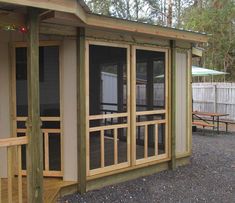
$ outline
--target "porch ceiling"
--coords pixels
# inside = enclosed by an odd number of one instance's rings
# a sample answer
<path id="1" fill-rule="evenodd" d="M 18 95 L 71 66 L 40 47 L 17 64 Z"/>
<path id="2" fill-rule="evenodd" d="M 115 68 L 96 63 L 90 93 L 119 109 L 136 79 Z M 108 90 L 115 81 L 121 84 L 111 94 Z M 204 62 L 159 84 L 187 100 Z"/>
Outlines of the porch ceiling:
<path id="1" fill-rule="evenodd" d="M 25 24 L 25 18 L 26 8 L 22 6 L 10 4 L 4 3 L 0 3 L 0 26 L 13 25 L 17 26 L 21 26 Z"/>
<path id="2" fill-rule="evenodd" d="M 21 14 L 21 20 L 23 21 L 17 23 L 25 24 L 24 17 L 18 9 L 22 6 L 28 7 L 28 6 L 40 8 L 46 10 L 47 12 L 42 14 L 42 22 L 64 25 L 72 26 L 93 27 L 104 29 L 120 31 L 129 32 L 148 35 L 160 37 L 170 39 L 175 39 L 188 41 L 193 42 L 207 42 L 208 38 L 206 34 L 199 33 L 195 32 L 176 29 L 172 28 L 153 25 L 131 21 L 100 15 L 92 14 L 86 5 L 82 0 L 40 0 L 41 1 L 33 0 L 0 0 L 0 8 L 14 12 L 17 10 L 17 15 Z M 0 17 L 0 22 L 2 21 Z"/>
<path id="3" fill-rule="evenodd" d="M 23 8 L 24 7 L 12 4 L 5 3 L 2 3 L 1 2 L 0 7 L 1 12 L 0 10 L 1 14 L 3 11 L 8 12 L 15 12 L 15 11 Z"/>

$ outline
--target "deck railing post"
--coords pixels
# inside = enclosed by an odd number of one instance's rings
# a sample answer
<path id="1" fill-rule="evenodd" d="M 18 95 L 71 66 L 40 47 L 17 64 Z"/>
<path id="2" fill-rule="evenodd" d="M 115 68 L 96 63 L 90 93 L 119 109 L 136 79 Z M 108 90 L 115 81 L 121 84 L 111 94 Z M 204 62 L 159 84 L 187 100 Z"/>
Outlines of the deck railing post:
<path id="1" fill-rule="evenodd" d="M 77 127 L 78 149 L 78 189 L 81 194 L 86 192 L 86 165 L 89 160 L 86 160 L 87 156 L 86 155 L 86 145 L 90 143 L 86 143 L 87 132 L 88 118 L 87 105 L 89 101 L 87 101 L 88 90 L 87 86 L 88 76 L 88 67 L 86 67 L 85 58 L 85 49 L 86 51 L 85 44 L 85 28 L 78 28 L 77 31 L 77 107 L 78 123 Z"/>
<path id="2" fill-rule="evenodd" d="M 171 40 L 170 42 L 171 46 L 171 68 L 171 107 L 171 133 L 171 158 L 170 167 L 173 171 L 176 167 L 176 44 L 175 40 Z"/>
<path id="3" fill-rule="evenodd" d="M 27 148 L 27 187 L 28 203 L 39 203 L 43 202 L 43 150 L 41 129 L 40 110 L 39 85 L 39 10 L 34 8 L 28 8 L 28 30 L 27 47 L 27 70 L 28 92 L 28 111 L 27 130 L 27 134 L 29 141 Z"/>

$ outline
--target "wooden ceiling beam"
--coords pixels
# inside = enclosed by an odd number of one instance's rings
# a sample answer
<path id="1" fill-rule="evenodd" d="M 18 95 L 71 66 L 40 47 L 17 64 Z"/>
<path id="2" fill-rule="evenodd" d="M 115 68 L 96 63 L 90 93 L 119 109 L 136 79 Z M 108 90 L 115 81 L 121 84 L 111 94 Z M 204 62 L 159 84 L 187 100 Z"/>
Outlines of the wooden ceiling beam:
<path id="1" fill-rule="evenodd" d="M 192 50 L 192 55 L 198 57 L 202 57 L 203 53 L 203 50 L 199 48 L 193 47 Z"/>
<path id="2" fill-rule="evenodd" d="M 42 19 L 48 23 L 63 24 L 71 26 L 75 26 L 84 27 L 84 26 L 91 27 L 95 27 L 100 29 L 113 30 L 132 33 L 149 35 L 162 38 L 169 39 L 173 39 L 184 40 L 194 42 L 207 42 L 207 36 L 202 34 L 191 32 L 178 30 L 170 28 L 167 28 L 159 26 L 155 26 L 147 24 L 135 22 L 114 18 L 113 18 L 91 14 L 87 14 L 86 23 L 82 22 L 77 15 L 54 11 L 49 14 L 46 14 L 47 18 Z"/>
<path id="3" fill-rule="evenodd" d="M 73 26 L 79 26 L 95 27 L 99 29 L 104 29 L 128 32 L 147 35 L 151 36 L 160 37 L 167 39 L 183 40 L 193 42 L 207 42 L 208 40 L 207 35 L 193 32 L 164 27 L 147 24 L 136 22 L 115 18 L 99 15 L 89 13 L 81 6 L 77 0 L 39 0 L 0 0 L 0 2 L 9 3 L 25 6 L 36 7 L 48 10 L 56 11 L 47 13 L 41 18 L 46 22 L 58 24 L 63 24 Z"/>
<path id="4" fill-rule="evenodd" d="M 86 21 L 86 12 L 82 7 L 77 1 L 78 0 L 49 0 L 51 1 L 45 0 L 39 0 L 41 1 L 35 0 L 0 0 L 0 3 L 5 3 L 18 5 L 32 7 L 44 9 L 49 10 L 58 11 L 75 14 L 84 22 Z"/>
<path id="5" fill-rule="evenodd" d="M 11 12 L 11 11 L 0 10 L 0 25 L 3 26 L 13 25 L 17 27 L 20 26 L 25 26 L 26 24 L 25 15 L 20 13 Z"/>
<path id="6" fill-rule="evenodd" d="M 173 39 L 184 40 L 194 42 L 207 42 L 208 40 L 208 36 L 203 34 L 192 32 L 179 30 L 171 28 L 163 27 L 159 26 L 155 26 L 148 24 L 135 22 L 121 19 L 108 17 L 99 15 L 91 14 L 87 14 L 87 25 L 95 27 L 97 27 L 116 30 L 120 30 L 124 31 L 137 33 L 140 34 L 140 33 L 150 35 Z"/>
<path id="7" fill-rule="evenodd" d="M 48 34 L 52 35 L 67 36 L 74 36 L 72 37 L 76 36 L 76 27 L 69 26 L 59 25 L 48 23 L 41 23 L 40 26 L 40 34 Z"/>
<path id="8" fill-rule="evenodd" d="M 73 14 L 61 12 L 56 11 L 52 11 L 47 13 L 46 14 L 41 16 L 41 21 L 44 22 L 57 24 L 70 26 L 83 27 L 85 26 L 85 23 L 77 16 Z"/>

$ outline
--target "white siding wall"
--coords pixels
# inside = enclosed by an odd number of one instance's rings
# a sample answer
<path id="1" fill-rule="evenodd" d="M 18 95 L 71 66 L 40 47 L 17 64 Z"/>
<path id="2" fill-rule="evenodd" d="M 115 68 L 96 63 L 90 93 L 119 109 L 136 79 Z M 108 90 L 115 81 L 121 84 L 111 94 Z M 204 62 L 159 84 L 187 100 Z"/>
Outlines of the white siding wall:
<path id="1" fill-rule="evenodd" d="M 62 75 L 62 83 L 63 107 L 64 105 L 63 111 L 63 115 L 64 133 L 63 137 L 64 141 L 64 151 L 63 149 L 64 157 L 64 180 L 71 181 L 77 181 L 77 110 L 76 112 L 77 107 L 76 92 L 77 91 L 76 84 L 76 40 L 64 40 L 63 47 L 63 55 L 62 62 L 63 60 L 62 68 L 63 66 Z"/>
<path id="2" fill-rule="evenodd" d="M 0 139 L 10 137 L 10 132 L 11 134 L 10 127 L 10 117 L 9 92 L 10 87 L 9 80 L 9 62 L 8 49 L 8 45 L 9 37 L 7 32 L 2 32 L 0 30 L 0 81 Z M 0 166 L 1 164 L 0 172 L 0 176 L 2 177 L 6 177 L 7 173 L 6 162 L 7 164 L 6 157 L 6 149 L 4 148 L 5 149 L 0 149 Z"/>
<path id="3" fill-rule="evenodd" d="M 186 152 L 187 150 L 187 115 L 186 117 L 187 111 L 187 92 L 186 94 L 187 86 L 187 81 L 186 77 L 187 73 L 187 54 L 185 53 L 177 53 L 176 56 L 176 154 L 181 154 Z"/>
<path id="4" fill-rule="evenodd" d="M 63 45 L 60 55 L 61 55 L 61 66 L 62 70 L 61 71 L 62 79 L 61 84 L 62 106 L 63 106 L 62 110 L 64 126 L 63 141 L 64 139 L 64 149 L 62 150 L 64 159 L 64 180 L 77 180 L 77 128 L 76 95 L 76 44 L 75 40 L 69 40 L 65 39 Z M 10 68 L 9 47 L 9 43 L 16 41 L 25 41 L 26 37 L 24 35 L 13 32 L 0 31 L 0 98 L 0 138 L 5 138 L 11 136 L 10 121 L 11 123 L 10 114 L 10 74 L 11 66 Z M 0 173 L 1 177 L 6 177 L 7 173 L 6 169 L 6 150 L 0 149 Z M 44 39 L 42 40 L 47 40 L 47 37 L 40 37 Z"/>
<path id="5" fill-rule="evenodd" d="M 11 118 L 10 113 L 11 109 L 10 102 L 11 102 L 10 97 L 10 89 L 11 85 L 10 78 L 10 59 L 9 54 L 10 52 L 9 45 L 11 41 L 24 41 L 25 37 L 25 36 L 20 34 L 16 32 L 6 31 L 1 31 L 0 29 L 0 139 L 3 138 L 11 137 Z M 0 173 L 1 177 L 6 177 L 7 175 L 7 164 L 6 149 L 4 148 L 0 150 Z"/>

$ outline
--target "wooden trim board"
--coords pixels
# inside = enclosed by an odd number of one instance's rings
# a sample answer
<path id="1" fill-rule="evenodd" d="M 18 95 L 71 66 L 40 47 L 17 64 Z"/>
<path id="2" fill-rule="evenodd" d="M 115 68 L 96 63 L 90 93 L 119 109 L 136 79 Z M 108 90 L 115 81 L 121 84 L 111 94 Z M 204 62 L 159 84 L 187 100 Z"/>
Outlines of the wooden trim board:
<path id="1" fill-rule="evenodd" d="M 153 165 L 150 165 L 147 167 L 136 168 L 131 170 L 125 171 L 110 175 L 111 176 L 102 177 L 90 180 L 88 180 L 87 185 L 87 191 L 98 189 L 99 189 L 106 186 L 123 182 L 131 180 L 145 176 L 151 175 L 157 173 L 161 171 L 168 170 L 169 168 L 169 161 L 167 161 Z M 176 160 L 176 166 L 180 166 L 189 164 L 190 160 L 189 156 L 184 158 L 180 158 Z"/>
<path id="2" fill-rule="evenodd" d="M 77 40 L 76 44 L 77 50 L 77 113 L 78 117 L 77 124 L 77 138 L 78 172 L 78 179 L 80 183 L 78 187 L 79 192 L 82 193 L 86 192 L 86 186 L 87 164 L 90 160 L 86 158 L 89 151 L 87 151 L 89 142 L 87 144 L 87 138 L 89 138 L 88 130 L 89 122 L 88 118 L 89 112 L 89 94 L 88 90 L 89 90 L 88 84 L 89 77 L 88 73 L 89 73 L 87 65 L 88 65 L 87 56 L 86 45 L 85 32 L 85 28 L 77 28 Z"/>
<path id="3" fill-rule="evenodd" d="M 59 48 L 59 76 L 60 82 L 59 80 L 60 86 L 60 116 L 58 117 L 40 117 L 42 122 L 43 121 L 59 121 L 60 123 L 60 129 L 42 129 L 43 132 L 50 133 L 60 133 L 61 143 L 61 171 L 57 172 L 46 170 L 43 173 L 44 176 L 48 176 L 55 177 L 55 176 L 62 177 L 64 173 L 64 159 L 63 152 L 64 148 L 63 135 L 63 113 L 62 115 L 63 109 L 63 97 L 61 85 L 62 85 L 62 60 L 62 53 L 61 55 L 62 49 L 62 42 L 57 40 L 41 40 L 38 45 L 42 47 L 47 46 L 58 46 Z M 25 122 L 27 121 L 27 117 L 17 117 L 16 112 L 16 80 L 15 76 L 16 72 L 15 55 L 15 49 L 18 48 L 23 47 L 27 47 L 27 41 L 19 41 L 15 42 L 11 42 L 10 46 L 11 56 L 10 63 L 11 61 L 11 79 L 10 77 L 11 85 L 11 99 L 10 97 L 11 105 L 11 120 L 12 132 L 11 136 L 16 137 L 18 133 L 23 132 L 21 133 L 26 133 L 26 129 L 17 129 L 17 121 L 21 121 Z M 13 158 L 16 159 L 16 157 Z"/>
<path id="4" fill-rule="evenodd" d="M 26 162 L 28 174 L 27 175 L 27 199 L 29 203 L 33 202 L 35 203 L 39 203 L 43 201 L 43 140 L 41 134 L 41 128 L 40 112 L 39 81 L 39 20 L 39 10 L 31 7 L 28 11 L 28 22 L 29 32 L 27 38 L 27 76 L 28 98 L 28 110 L 27 131 L 28 141 L 26 157 L 27 157 L 27 162 Z"/>
<path id="5" fill-rule="evenodd" d="M 190 31 L 185 31 L 177 29 L 159 26 L 120 19 L 112 17 L 101 15 L 93 14 L 87 11 L 78 1 L 74 0 L 55 0 L 51 1 L 45 0 L 41 0 L 40 2 L 33 0 L 0 0 L 1 2 L 19 5 L 29 7 L 35 7 L 49 10 L 62 12 L 65 19 L 65 23 L 67 22 L 71 23 L 71 21 L 78 24 L 82 22 L 88 27 L 97 27 L 105 29 L 109 29 L 114 31 L 117 30 L 125 32 L 131 32 L 161 37 L 165 38 L 174 39 L 185 40 L 195 42 L 207 42 L 208 40 L 207 35 Z M 60 22 L 64 22 L 62 18 L 59 18 Z M 21 24 L 25 24 L 24 20 L 22 20 Z"/>
<path id="6" fill-rule="evenodd" d="M 176 115 L 176 47 L 176 43 L 173 39 L 171 42 L 171 54 L 170 58 L 171 64 L 170 63 L 171 69 L 171 101 L 170 99 L 171 105 L 171 159 L 170 166 L 173 171 L 176 167 L 176 129 L 176 121 L 175 123 Z"/>
<path id="7" fill-rule="evenodd" d="M 88 124 L 88 132 L 86 144 L 86 148 L 89 149 L 90 148 L 89 144 L 90 138 L 90 132 L 95 132 L 97 131 L 101 133 L 101 167 L 97 169 L 94 169 L 90 170 L 90 153 L 88 149 L 87 151 L 87 175 L 88 177 L 94 175 L 100 174 L 115 170 L 122 168 L 128 167 L 130 164 L 130 159 L 131 161 L 130 154 L 130 119 L 130 97 L 131 93 L 130 86 L 130 46 L 127 44 L 120 44 L 112 42 L 108 42 L 92 40 L 86 39 L 86 46 L 87 62 L 86 66 L 88 71 L 89 69 L 89 46 L 91 45 L 104 46 L 112 47 L 125 48 L 126 49 L 127 67 L 127 112 L 123 113 L 108 114 L 104 115 L 103 114 L 97 115 L 89 115 L 88 118 L 89 119 Z M 116 163 L 115 161 L 114 165 L 104 167 L 104 131 L 107 130 L 112 130 L 117 131 L 117 129 L 125 129 L 123 128 L 127 129 L 127 162 L 123 163 L 118 163 L 117 158 L 116 159 Z M 126 117 L 127 119 L 127 123 L 110 125 L 95 127 L 89 127 L 89 121 L 94 120 L 109 118 L 120 118 L 122 117 Z M 89 88 L 87 88 L 87 92 L 88 104 L 89 102 Z M 86 79 L 88 84 L 87 85 L 88 87 L 89 83 L 89 75 L 87 75 Z M 118 148 L 117 145 L 116 148 Z M 115 145 L 114 148 L 115 150 Z M 117 154 L 117 149 L 116 152 Z"/>

